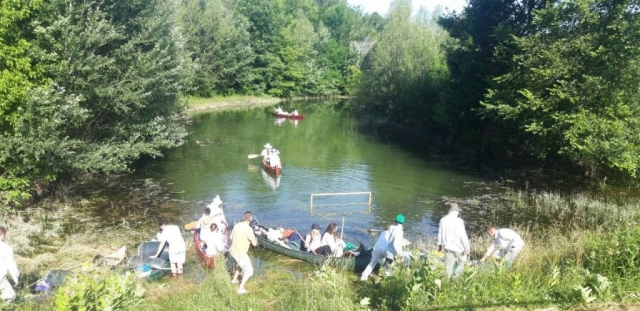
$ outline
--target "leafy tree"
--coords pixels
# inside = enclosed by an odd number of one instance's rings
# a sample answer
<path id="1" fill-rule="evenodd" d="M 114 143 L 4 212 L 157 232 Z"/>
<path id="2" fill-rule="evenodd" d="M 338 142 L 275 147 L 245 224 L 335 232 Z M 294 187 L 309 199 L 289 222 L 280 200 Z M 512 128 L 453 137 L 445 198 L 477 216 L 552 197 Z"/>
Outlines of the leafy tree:
<path id="1" fill-rule="evenodd" d="M 640 164 L 640 34 L 640 2 L 636 0 L 615 1 L 591 0 L 573 0 L 562 2 L 539 11 L 535 19 L 535 34 L 517 39 L 518 46 L 523 52 L 515 57 L 515 64 L 510 71 L 496 79 L 497 85 L 486 97 L 484 115 L 506 123 L 505 128 L 512 139 L 520 143 L 525 142 L 529 151 L 538 156 L 559 155 L 590 168 L 608 168 L 635 175 Z"/>
<path id="2" fill-rule="evenodd" d="M 0 190 L 3 196 L 11 200 L 21 198 L 27 194 L 23 191 L 29 187 L 29 180 L 25 174 L 12 170 L 10 166 L 21 165 L 20 160 L 15 159 L 14 150 L 8 146 L 6 140 L 14 135 L 16 130 L 20 130 L 20 119 L 29 96 L 29 91 L 33 88 L 47 83 L 42 74 L 42 67 L 36 63 L 29 52 L 33 47 L 32 43 L 27 36 L 33 31 L 29 23 L 34 12 L 40 5 L 41 1 L 28 0 L 18 1 L 0 1 L 0 145 Z"/>
<path id="3" fill-rule="evenodd" d="M 398 125 L 415 130 L 425 129 L 431 126 L 435 113 L 435 107 L 439 100 L 439 89 L 448 76 L 444 55 L 441 47 L 448 38 L 447 34 L 434 23 L 433 17 L 429 18 L 420 15 L 413 20 L 411 16 L 411 2 L 407 0 L 397 0 L 392 5 L 388 23 L 380 35 L 379 40 L 369 53 L 362 67 L 363 76 L 357 98 L 358 106 L 370 114 Z"/>
<path id="4" fill-rule="evenodd" d="M 253 90 L 257 93 L 270 93 L 277 96 L 281 95 L 285 92 L 277 87 L 283 82 L 281 73 L 286 66 L 283 62 L 279 55 L 280 48 L 285 46 L 284 29 L 287 23 L 284 13 L 284 5 L 282 0 L 239 0 L 236 4 L 237 11 L 249 20 L 249 32 L 251 35 L 251 40 L 256 56 L 252 64 L 256 74 L 252 83 Z"/>
<path id="5" fill-rule="evenodd" d="M 10 131 L 5 131 L 0 138 L 0 169 L 7 181 L 0 184 L 6 198 L 13 191 L 24 193 L 30 185 L 42 190 L 52 181 L 85 173 L 117 172 L 127 170 L 127 165 L 143 154 L 159 156 L 162 149 L 179 145 L 186 133 L 179 121 L 182 109 L 179 100 L 186 61 L 183 50 L 184 41 L 177 27 L 178 2 L 164 0 L 102 1 L 69 0 L 52 0 L 45 3 L 33 16 L 34 31 L 23 36 L 33 38 L 31 52 L 43 74 L 52 84 L 31 88 L 12 121 Z"/>
<path id="6" fill-rule="evenodd" d="M 181 25 L 187 40 L 186 48 L 190 53 L 195 69 L 193 84 L 189 93 L 200 95 L 205 97 L 220 94 L 247 93 L 251 88 L 251 80 L 255 79 L 253 70 L 250 66 L 255 57 L 250 40 L 250 35 L 247 29 L 249 25 L 244 17 L 234 12 L 230 6 L 225 4 L 223 0 L 184 0 L 181 12 Z"/>
<path id="7" fill-rule="evenodd" d="M 453 13 L 440 19 L 439 23 L 456 41 L 447 48 L 447 61 L 451 75 L 451 82 L 439 107 L 438 122 L 447 128 L 453 140 L 459 142 L 459 147 L 469 148 L 483 152 L 487 143 L 492 137 L 492 123 L 478 117 L 477 110 L 481 108 L 480 103 L 491 84 L 494 78 L 508 72 L 512 62 L 512 56 L 518 53 L 517 47 L 512 40 L 512 36 L 524 36 L 532 31 L 532 22 L 535 10 L 545 6 L 548 0 L 469 0 L 468 4 L 463 10 L 461 14 Z"/>

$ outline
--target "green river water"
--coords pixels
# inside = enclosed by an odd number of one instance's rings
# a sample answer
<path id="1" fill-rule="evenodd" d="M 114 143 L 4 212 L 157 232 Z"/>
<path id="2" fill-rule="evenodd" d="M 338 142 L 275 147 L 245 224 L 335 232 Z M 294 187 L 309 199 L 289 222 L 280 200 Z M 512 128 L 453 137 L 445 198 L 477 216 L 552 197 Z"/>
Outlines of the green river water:
<path id="1" fill-rule="evenodd" d="M 167 200 L 180 203 L 162 206 L 161 215 L 186 222 L 199 216 L 206 205 L 217 195 L 221 196 L 227 219 L 231 223 L 240 219 L 245 210 L 252 210 L 261 224 L 287 227 L 294 226 L 305 234 L 312 223 L 318 223 L 323 229 L 330 222 L 336 222 L 341 228 L 344 217 L 344 235 L 370 243 L 375 242 L 366 233 L 368 229 L 385 229 L 392 221 L 397 213 L 405 214 L 405 234 L 412 238 L 428 238 L 437 232 L 437 221 L 446 212 L 443 197 L 468 197 L 482 180 L 446 162 L 430 160 L 426 155 L 410 151 L 406 148 L 378 140 L 359 128 L 355 119 L 344 106 L 349 103 L 336 101 L 306 102 L 287 103 L 283 108 L 290 111 L 296 109 L 306 117 L 301 121 L 278 119 L 271 115 L 272 107 L 249 110 L 217 112 L 195 116 L 189 127 L 188 143 L 177 149 L 168 151 L 164 158 L 147 161 L 133 178 L 159 181 L 169 187 L 169 193 L 162 194 Z M 262 168 L 260 158 L 248 159 L 248 154 L 259 154 L 267 142 L 280 150 L 284 174 L 277 178 L 268 174 Z M 367 205 L 369 195 L 315 196 L 313 210 L 310 205 L 312 193 L 371 192 L 371 206 Z"/>

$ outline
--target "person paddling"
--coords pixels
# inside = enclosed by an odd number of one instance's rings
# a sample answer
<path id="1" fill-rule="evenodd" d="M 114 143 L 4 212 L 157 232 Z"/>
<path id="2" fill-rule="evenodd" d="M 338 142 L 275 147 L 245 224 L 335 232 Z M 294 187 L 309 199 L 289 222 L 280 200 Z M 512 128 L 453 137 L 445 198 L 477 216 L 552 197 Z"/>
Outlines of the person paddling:
<path id="1" fill-rule="evenodd" d="M 263 150 L 261 153 L 261 155 L 266 163 L 269 164 L 270 162 L 271 150 L 273 147 L 268 143 L 264 145 L 264 149 Z"/>

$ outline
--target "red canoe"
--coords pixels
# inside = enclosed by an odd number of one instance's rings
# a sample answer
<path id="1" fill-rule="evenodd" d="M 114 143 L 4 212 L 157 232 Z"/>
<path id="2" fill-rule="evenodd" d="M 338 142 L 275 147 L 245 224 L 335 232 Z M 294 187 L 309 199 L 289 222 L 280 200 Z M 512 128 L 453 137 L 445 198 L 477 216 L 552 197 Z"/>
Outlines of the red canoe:
<path id="1" fill-rule="evenodd" d="M 263 168 L 268 172 L 277 176 L 278 174 L 279 176 L 282 172 L 282 169 L 280 168 L 273 168 L 269 165 L 267 164 L 265 159 L 263 158 L 262 160 Z"/>
<path id="2" fill-rule="evenodd" d="M 274 112 L 273 115 L 277 117 L 283 118 L 298 119 L 304 119 L 304 115 L 302 114 L 295 115 L 289 114 L 285 114 Z"/>
<path id="3" fill-rule="evenodd" d="M 194 230 L 194 242 L 196 250 L 200 259 L 206 268 L 211 269 L 215 268 L 216 262 L 215 257 L 208 257 L 202 249 L 201 246 L 201 242 L 198 234 L 196 230 Z"/>

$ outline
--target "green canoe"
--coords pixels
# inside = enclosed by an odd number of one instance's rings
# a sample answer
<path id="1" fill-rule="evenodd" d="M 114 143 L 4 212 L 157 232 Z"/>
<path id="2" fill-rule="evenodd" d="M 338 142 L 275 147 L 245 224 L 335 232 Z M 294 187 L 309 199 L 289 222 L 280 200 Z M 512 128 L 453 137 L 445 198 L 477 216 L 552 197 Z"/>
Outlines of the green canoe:
<path id="1" fill-rule="evenodd" d="M 345 252 L 345 256 L 341 257 L 328 257 L 304 251 L 300 251 L 296 243 L 288 242 L 289 248 L 283 246 L 275 242 L 270 241 L 266 237 L 259 234 L 260 230 L 256 228 L 257 229 L 256 236 L 260 245 L 265 248 L 274 252 L 290 257 L 315 264 L 322 265 L 327 265 L 358 273 L 363 271 L 369 263 L 371 259 L 371 249 L 361 252 L 356 256 L 350 253 Z M 268 228 L 260 225 L 256 225 L 260 228 L 268 231 Z"/>
<path id="2" fill-rule="evenodd" d="M 170 269 L 170 265 L 168 251 L 168 246 L 165 246 L 158 258 L 159 259 L 151 259 L 150 256 L 155 255 L 159 246 L 160 242 L 156 241 L 142 242 L 138 247 L 136 256 L 131 257 L 129 260 L 129 266 L 136 269 L 140 278 L 150 282 L 158 280 L 164 276 Z M 142 272 L 139 269 L 147 265 L 150 271 Z"/>

